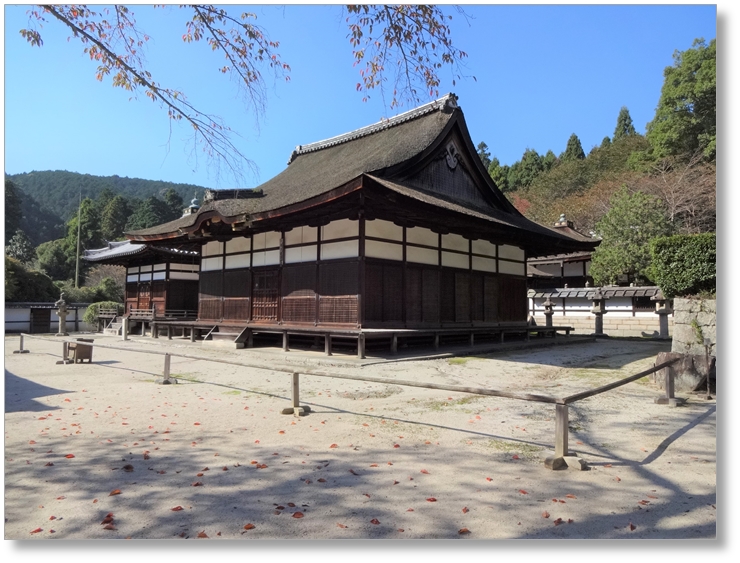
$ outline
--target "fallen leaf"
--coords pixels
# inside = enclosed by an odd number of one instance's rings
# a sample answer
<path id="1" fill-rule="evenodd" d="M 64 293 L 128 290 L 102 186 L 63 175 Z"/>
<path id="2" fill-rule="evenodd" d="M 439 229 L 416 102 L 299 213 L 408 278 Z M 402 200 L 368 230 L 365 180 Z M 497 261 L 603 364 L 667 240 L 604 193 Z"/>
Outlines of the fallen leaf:
<path id="1" fill-rule="evenodd" d="M 514 454 L 512 457 L 512 459 L 517 460 L 519 460 L 520 459 L 518 455 Z"/>
<path id="2" fill-rule="evenodd" d="M 378 467 L 378 464 L 371 464 L 370 467 Z"/>
<path id="3" fill-rule="evenodd" d="M 573 519 L 570 518 L 566 521 L 570 524 L 574 522 Z"/>
<path id="4" fill-rule="evenodd" d="M 45 464 L 45 466 L 53 466 L 55 465 L 51 462 L 47 462 L 49 463 Z"/>
<path id="5" fill-rule="evenodd" d="M 134 467 L 130 464 L 126 464 L 128 465 L 124 465 L 122 469 L 126 472 L 132 472 L 134 471 Z"/>
<path id="6" fill-rule="evenodd" d="M 349 472 L 354 475 L 358 475 L 353 469 L 349 469 Z"/>
<path id="7" fill-rule="evenodd" d="M 414 510 L 413 508 L 409 508 L 408 507 L 407 512 L 413 512 Z"/>
<path id="8" fill-rule="evenodd" d="M 68 454 L 64 456 L 66 457 L 64 458 L 70 459 L 75 458 L 75 455 L 73 454 Z"/>
<path id="9" fill-rule="evenodd" d="M 645 495 L 649 498 L 654 499 L 658 499 L 658 497 L 657 496 L 649 495 Z"/>
<path id="10" fill-rule="evenodd" d="M 206 531 L 202 531 L 198 533 L 197 537 L 200 538 L 206 538 L 210 537 L 204 532 Z"/>
<path id="11" fill-rule="evenodd" d="M 612 464 L 605 464 L 604 467 L 607 468 L 611 468 L 612 466 Z"/>
<path id="12" fill-rule="evenodd" d="M 571 494 L 565 494 L 566 498 L 574 499 L 578 498 L 575 495 Z"/>
<path id="13" fill-rule="evenodd" d="M 326 482 L 326 479 L 322 478 L 318 478 L 320 479 L 317 479 L 317 481 L 322 483 Z"/>
<path id="14" fill-rule="evenodd" d="M 55 520 L 56 518 L 56 516 L 52 516 L 54 515 L 50 516 L 49 520 Z"/>
<path id="15" fill-rule="evenodd" d="M 420 473 L 425 474 L 429 474 L 429 473 L 426 469 L 422 469 L 420 472 Z"/>
<path id="16" fill-rule="evenodd" d="M 121 490 L 119 489 L 115 489 L 109 493 L 109 496 L 113 496 L 121 494 Z"/>
<path id="17" fill-rule="evenodd" d="M 192 485 L 191 486 L 195 487 L 204 485 L 203 484 L 203 483 L 199 481 L 192 483 Z"/>
<path id="18" fill-rule="evenodd" d="M 339 446 L 335 443 L 334 443 L 330 445 L 329 448 L 336 448 Z"/>
<path id="19" fill-rule="evenodd" d="M 458 532 L 458 534 L 462 535 L 471 533 L 469 529 L 467 528 L 461 528 Z"/>
<path id="20" fill-rule="evenodd" d="M 620 482 L 621 482 L 621 479 L 619 477 L 615 477 L 615 481 Z"/>
<path id="21" fill-rule="evenodd" d="M 405 530 L 402 528 L 398 528 L 397 531 L 403 533 Z"/>
<path id="22" fill-rule="evenodd" d="M 292 517 L 295 518 L 303 518 L 304 516 L 304 514 L 302 512 L 298 511 L 298 512 L 293 513 Z"/>
<path id="23" fill-rule="evenodd" d="M 172 508 L 171 510 L 174 511 L 180 511 L 184 510 L 182 506 L 178 505 L 178 506 Z"/>
<path id="24" fill-rule="evenodd" d="M 520 489 L 518 492 L 522 494 L 528 494 L 528 492 L 526 490 Z"/>
<path id="25" fill-rule="evenodd" d="M 110 530 L 116 530 L 115 525 L 111 523 L 106 525 L 105 525 L 103 529 Z"/>
<path id="26" fill-rule="evenodd" d="M 433 497 L 430 497 L 426 499 L 429 502 L 436 502 L 437 500 L 437 499 Z"/>
<path id="27" fill-rule="evenodd" d="M 101 524 L 109 524 L 113 522 L 113 517 L 112 513 L 109 513 L 101 522 Z"/>
<path id="28" fill-rule="evenodd" d="M 244 527 L 245 530 L 250 530 L 255 528 L 256 527 L 255 525 L 251 523 L 247 523 Z"/>
<path id="29" fill-rule="evenodd" d="M 295 504 L 291 502 L 292 503 L 287 503 L 287 506 L 291 507 L 295 507 L 296 506 Z"/>
<path id="30" fill-rule="evenodd" d="M 348 527 L 347 526 L 343 524 L 339 523 L 337 523 L 337 527 L 344 529 Z"/>
<path id="31" fill-rule="evenodd" d="M 552 522 L 556 526 L 560 525 L 563 521 L 562 518 L 558 518 Z"/>
<path id="32" fill-rule="evenodd" d="M 394 444 L 393 447 L 396 448 L 400 448 L 400 445 L 398 444 Z"/>
<path id="33" fill-rule="evenodd" d="M 488 477 L 486 477 L 486 480 L 490 482 L 492 481 L 492 478 Z"/>
<path id="34" fill-rule="evenodd" d="M 39 528 L 36 529 L 31 531 L 30 533 L 33 534 L 39 533 L 43 531 L 43 529 Z"/>
<path id="35" fill-rule="evenodd" d="M 631 530 L 629 531 L 634 531 L 636 528 L 636 526 L 630 522 L 628 528 Z"/>
<path id="36" fill-rule="evenodd" d="M 372 498 L 370 496 L 370 494 L 366 493 L 362 494 L 368 498 Z"/>
<path id="37" fill-rule="evenodd" d="M 462 510 L 463 513 L 465 513 L 469 512 L 469 509 L 466 507 L 465 506 Z"/>
<path id="38" fill-rule="evenodd" d="M 375 525 L 379 525 L 380 523 L 380 521 L 376 519 L 372 519 L 370 522 Z"/>
<path id="39" fill-rule="evenodd" d="M 204 476 L 204 473 L 201 472 L 196 474 L 197 477 L 201 477 Z"/>
<path id="40" fill-rule="evenodd" d="M 542 517 L 544 518 L 548 518 L 550 517 L 550 513 L 546 511 L 543 511 L 542 513 Z"/>

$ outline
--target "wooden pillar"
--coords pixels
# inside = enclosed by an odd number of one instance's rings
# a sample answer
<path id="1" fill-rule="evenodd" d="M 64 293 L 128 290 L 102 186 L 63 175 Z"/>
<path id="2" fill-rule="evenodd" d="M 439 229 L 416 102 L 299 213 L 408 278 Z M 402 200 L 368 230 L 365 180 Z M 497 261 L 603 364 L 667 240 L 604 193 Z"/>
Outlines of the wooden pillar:
<path id="1" fill-rule="evenodd" d="M 292 375 L 292 405 L 294 409 L 301 407 L 300 406 L 299 389 L 299 373 L 295 371 Z"/>
<path id="2" fill-rule="evenodd" d="M 156 322 L 152 322 L 151 327 L 151 338 L 158 339 L 159 337 L 159 329 Z M 144 334 L 143 329 L 143 327 L 142 330 L 142 335 Z M 142 327 L 145 326 L 142 323 Z"/>
<path id="3" fill-rule="evenodd" d="M 357 354 L 358 359 L 365 359 L 365 333 L 359 333 L 357 340 L 358 341 L 357 348 L 358 349 Z"/>
<path id="4" fill-rule="evenodd" d="M 171 340 L 172 338 L 172 329 L 171 325 L 167 325 L 167 336 L 168 340 Z"/>
<path id="5" fill-rule="evenodd" d="M 289 351 L 289 338 L 288 333 L 287 331 L 283 331 L 282 336 L 283 336 L 283 340 L 282 347 L 283 351 Z"/>
<path id="6" fill-rule="evenodd" d="M 561 458 L 568 455 L 568 404 L 556 404 L 555 454 L 555 458 Z"/>
<path id="7" fill-rule="evenodd" d="M 330 356 L 332 355 L 332 338 L 331 334 L 326 334 L 325 337 L 325 355 Z"/>
<path id="8" fill-rule="evenodd" d="M 24 336 L 22 333 L 20 336 L 19 349 L 12 352 L 21 354 L 25 353 L 29 353 L 29 350 L 25 350 L 24 347 Z"/>

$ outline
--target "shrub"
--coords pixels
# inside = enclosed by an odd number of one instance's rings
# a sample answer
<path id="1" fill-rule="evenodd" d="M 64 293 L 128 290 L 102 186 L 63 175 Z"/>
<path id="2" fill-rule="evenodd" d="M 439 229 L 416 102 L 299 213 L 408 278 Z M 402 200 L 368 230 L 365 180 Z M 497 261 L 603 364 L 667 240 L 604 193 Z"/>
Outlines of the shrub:
<path id="1" fill-rule="evenodd" d="M 716 294 L 716 233 L 703 233 L 694 235 L 678 235 L 655 238 L 650 244 L 652 278 L 667 298 L 687 296 L 707 293 Z"/>

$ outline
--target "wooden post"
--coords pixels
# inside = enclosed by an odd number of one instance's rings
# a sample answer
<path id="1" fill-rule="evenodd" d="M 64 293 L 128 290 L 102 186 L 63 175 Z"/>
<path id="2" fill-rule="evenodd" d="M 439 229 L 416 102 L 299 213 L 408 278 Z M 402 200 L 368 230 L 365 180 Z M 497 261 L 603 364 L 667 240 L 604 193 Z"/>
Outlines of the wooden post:
<path id="1" fill-rule="evenodd" d="M 123 317 L 122 322 L 122 340 L 126 341 L 127 339 L 128 341 L 129 326 L 129 322 L 130 322 L 128 317 Z"/>
<path id="2" fill-rule="evenodd" d="M 358 346 L 357 344 L 358 352 L 358 358 L 361 359 L 365 359 L 365 334 L 363 333 L 359 333 L 358 336 Z"/>
<path id="3" fill-rule="evenodd" d="M 172 340 L 172 327 L 171 325 L 167 325 L 167 336 L 168 340 Z"/>
<path id="4" fill-rule="evenodd" d="M 330 356 L 332 355 L 332 338 L 331 334 L 326 334 L 325 337 L 325 355 Z"/>
<path id="5" fill-rule="evenodd" d="M 299 388 L 299 373 L 295 371 L 292 375 L 292 398 L 293 408 L 295 409 L 300 407 Z"/>
<path id="6" fill-rule="evenodd" d="M 195 327 L 191 327 L 190 330 L 190 341 L 193 342 L 195 341 L 195 337 L 196 331 Z"/>
<path id="7" fill-rule="evenodd" d="M 283 351 L 289 351 L 289 338 L 288 333 L 287 331 L 283 331 L 283 343 L 282 345 Z"/>
<path id="8" fill-rule="evenodd" d="M 24 347 L 24 336 L 22 333 L 20 336 L 19 350 L 13 351 L 13 353 L 18 353 L 20 354 L 29 353 L 29 350 L 25 350 Z"/>
<path id="9" fill-rule="evenodd" d="M 156 339 L 160 338 L 159 337 L 159 330 L 156 322 L 152 322 L 151 327 L 151 338 Z M 143 336 L 143 332 L 142 330 L 142 334 Z"/>
<path id="10" fill-rule="evenodd" d="M 556 415 L 555 458 L 561 458 L 568 455 L 568 404 L 556 404 Z"/>
<path id="11" fill-rule="evenodd" d="M 176 383 L 176 380 L 171 379 L 170 376 L 171 357 L 169 353 L 165 353 L 164 367 L 163 374 L 163 378 L 156 382 L 165 385 Z"/>

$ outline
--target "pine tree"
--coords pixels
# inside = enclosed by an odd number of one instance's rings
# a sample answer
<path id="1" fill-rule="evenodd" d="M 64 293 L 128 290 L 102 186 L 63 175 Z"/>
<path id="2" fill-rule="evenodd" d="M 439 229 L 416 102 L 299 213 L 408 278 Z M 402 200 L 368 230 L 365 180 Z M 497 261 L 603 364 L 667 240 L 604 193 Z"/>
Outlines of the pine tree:
<path id="1" fill-rule="evenodd" d="M 633 125 L 632 119 L 630 115 L 627 107 L 623 106 L 620 110 L 617 121 L 616 127 L 613 136 L 613 141 L 616 141 L 622 138 L 636 134 L 636 131 Z"/>
<path id="2" fill-rule="evenodd" d="M 580 140 L 574 132 L 568 140 L 566 149 L 560 156 L 560 161 L 566 162 L 584 159 L 586 155 L 582 147 Z"/>

